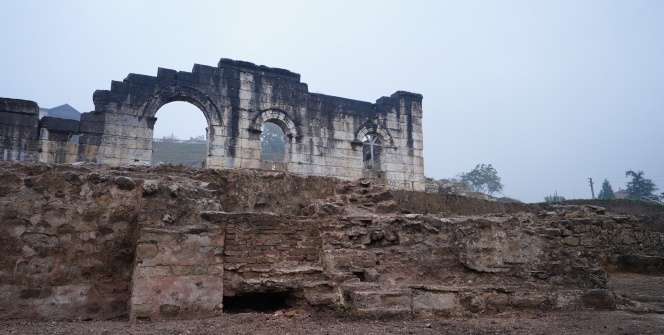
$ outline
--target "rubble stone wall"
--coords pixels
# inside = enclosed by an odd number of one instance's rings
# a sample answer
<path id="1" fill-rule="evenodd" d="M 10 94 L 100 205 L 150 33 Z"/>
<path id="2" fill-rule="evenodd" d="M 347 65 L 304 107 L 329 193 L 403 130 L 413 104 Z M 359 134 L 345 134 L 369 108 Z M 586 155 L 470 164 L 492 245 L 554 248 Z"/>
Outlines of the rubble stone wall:
<path id="1" fill-rule="evenodd" d="M 113 184 L 112 176 L 82 171 L 55 171 L 43 165 L 25 166 L 22 175 L 0 170 L 0 271 L 0 315 L 4 318 L 110 318 L 126 314 L 126 307 L 130 292 L 131 264 L 134 256 L 135 242 L 134 238 L 140 198 L 135 191 L 124 190 Z"/>
<path id="2" fill-rule="evenodd" d="M 564 202 L 564 204 L 573 205 L 586 205 L 603 207 L 608 211 L 619 214 L 635 216 L 642 220 L 644 225 L 651 230 L 660 232 L 664 232 L 664 205 L 659 204 L 652 202 L 641 201 L 628 199 L 607 199 L 605 200 L 599 199 L 587 200 L 569 200 Z"/>
<path id="3" fill-rule="evenodd" d="M 607 212 L 605 208 L 595 206 L 569 205 L 567 206 L 552 206 L 554 210 L 540 213 L 540 217 L 545 217 L 549 226 L 548 233 L 561 239 L 573 254 L 595 261 L 607 271 L 621 271 L 655 273 L 664 273 L 664 232 L 653 230 L 649 223 L 629 215 L 624 215 Z"/>
<path id="4" fill-rule="evenodd" d="M 0 292 L 0 318 L 99 319 L 127 316 L 133 320 L 160 320 L 202 318 L 223 313 L 228 299 L 258 294 L 285 294 L 293 307 L 338 309 L 360 314 L 466 315 L 552 309 L 615 308 L 615 297 L 607 285 L 607 271 L 631 271 L 662 274 L 664 267 L 664 233 L 651 230 L 637 217 L 609 212 L 599 206 L 559 205 L 516 213 L 459 214 L 449 211 L 443 214 L 405 214 L 409 204 L 381 186 L 364 181 L 354 182 L 285 173 L 238 170 L 191 170 L 183 168 L 76 166 L 2 162 L 0 166 Z M 276 205 L 275 199 L 284 198 L 294 195 Z M 479 213 L 488 207 L 478 206 Z"/>

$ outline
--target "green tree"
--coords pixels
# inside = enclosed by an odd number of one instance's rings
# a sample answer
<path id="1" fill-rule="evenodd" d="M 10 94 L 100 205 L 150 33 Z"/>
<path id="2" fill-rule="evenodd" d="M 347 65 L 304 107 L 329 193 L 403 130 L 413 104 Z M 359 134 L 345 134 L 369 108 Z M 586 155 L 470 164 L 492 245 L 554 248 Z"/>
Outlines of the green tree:
<path id="1" fill-rule="evenodd" d="M 614 199 L 615 197 L 614 192 L 611 185 L 607 179 L 605 179 L 602 185 L 602 187 L 598 195 L 598 199 Z"/>
<path id="2" fill-rule="evenodd" d="M 644 196 L 650 196 L 658 189 L 652 180 L 644 178 L 644 172 L 642 171 L 635 172 L 631 170 L 626 171 L 626 177 L 632 177 L 632 181 L 627 182 L 627 189 L 628 197 L 633 199 L 640 198 Z"/>
<path id="3" fill-rule="evenodd" d="M 478 164 L 471 172 L 460 174 L 460 181 L 465 187 L 475 192 L 479 192 L 491 196 L 494 194 L 502 192 L 503 186 L 495 168 L 493 168 L 491 164 L 486 165 L 484 164 Z"/>

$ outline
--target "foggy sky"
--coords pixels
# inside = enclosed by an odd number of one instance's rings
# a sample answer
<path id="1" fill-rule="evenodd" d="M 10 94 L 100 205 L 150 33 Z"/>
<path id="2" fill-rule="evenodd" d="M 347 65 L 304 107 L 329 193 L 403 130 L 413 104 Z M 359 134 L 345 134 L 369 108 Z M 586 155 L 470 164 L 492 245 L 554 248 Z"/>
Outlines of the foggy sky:
<path id="1" fill-rule="evenodd" d="M 372 102 L 399 89 L 423 94 L 425 175 L 436 178 L 447 178 L 472 169 L 478 163 L 492 164 L 503 179 L 505 195 L 527 202 L 538 202 L 555 192 L 567 198 L 590 198 L 589 176 L 596 182 L 595 195 L 606 177 L 616 190 L 626 185 L 625 170 L 641 170 L 664 191 L 664 1 L 384 1 L 32 1 L 3 1 L 0 25 L 0 96 L 36 101 L 42 107 L 50 108 L 67 103 L 82 112 L 93 111 L 92 94 L 96 89 L 110 89 L 111 80 L 122 80 L 130 73 L 156 75 L 158 67 L 190 71 L 194 63 L 214 66 L 223 57 L 299 72 L 310 91 Z M 165 106 L 157 115 L 156 132 L 186 138 L 202 134 L 205 120 L 197 109 L 172 112 L 186 117 L 169 117 Z"/>

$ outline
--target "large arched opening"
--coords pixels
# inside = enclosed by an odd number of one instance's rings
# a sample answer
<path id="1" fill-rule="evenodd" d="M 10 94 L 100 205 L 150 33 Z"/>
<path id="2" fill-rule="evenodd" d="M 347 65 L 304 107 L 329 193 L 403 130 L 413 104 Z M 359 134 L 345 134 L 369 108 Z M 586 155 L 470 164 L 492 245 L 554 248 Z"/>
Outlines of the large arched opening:
<path id="1" fill-rule="evenodd" d="M 153 129 L 152 160 L 153 165 L 159 162 L 198 168 L 204 167 L 208 154 L 208 135 L 209 123 L 201 109 L 191 103 L 182 101 L 174 101 L 163 105 L 157 111 L 155 115 L 157 119 Z"/>

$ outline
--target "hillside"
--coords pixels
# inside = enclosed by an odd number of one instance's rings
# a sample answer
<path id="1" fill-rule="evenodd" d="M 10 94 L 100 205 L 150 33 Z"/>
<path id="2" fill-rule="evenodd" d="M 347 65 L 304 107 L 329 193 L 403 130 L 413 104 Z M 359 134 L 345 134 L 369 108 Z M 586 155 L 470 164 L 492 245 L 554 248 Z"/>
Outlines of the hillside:
<path id="1" fill-rule="evenodd" d="M 160 162 L 179 165 L 183 165 L 191 167 L 200 168 L 202 162 L 206 159 L 207 143 L 193 143 L 185 142 L 181 143 L 173 142 L 155 142 L 153 144 L 153 156 L 152 160 L 153 164 Z"/>

